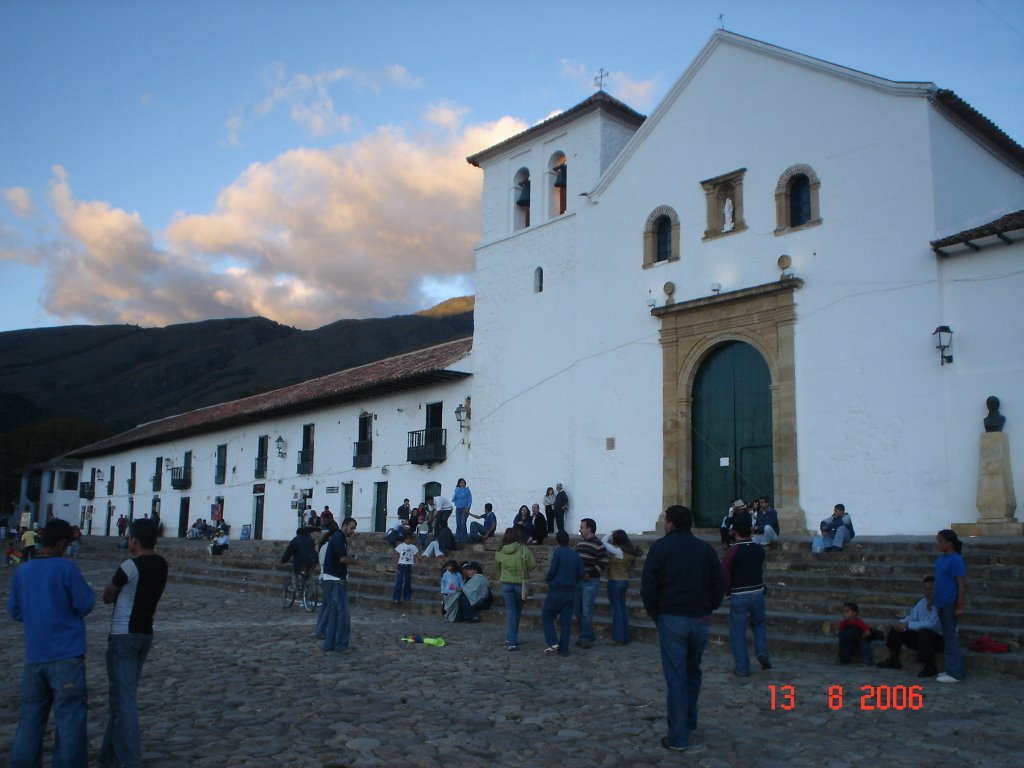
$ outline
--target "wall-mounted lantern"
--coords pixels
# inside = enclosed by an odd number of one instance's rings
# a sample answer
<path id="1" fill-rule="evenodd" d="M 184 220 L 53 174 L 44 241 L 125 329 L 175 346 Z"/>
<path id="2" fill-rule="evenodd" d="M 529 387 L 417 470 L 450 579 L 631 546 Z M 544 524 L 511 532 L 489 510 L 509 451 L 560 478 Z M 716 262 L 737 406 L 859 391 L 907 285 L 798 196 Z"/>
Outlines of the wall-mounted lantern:
<path id="1" fill-rule="evenodd" d="M 465 402 L 460 404 L 455 410 L 455 415 L 460 427 L 460 432 L 470 429 L 471 415 L 471 401 L 470 397 L 466 397 Z"/>
<path id="2" fill-rule="evenodd" d="M 278 436 L 275 442 L 279 458 L 285 458 L 287 454 L 287 442 L 282 436 Z"/>
<path id="3" fill-rule="evenodd" d="M 933 337 L 937 337 L 937 342 L 936 347 L 940 352 L 940 366 L 953 362 L 953 356 L 945 353 L 951 346 L 951 342 L 953 333 L 949 326 L 945 325 L 941 325 L 934 330 Z"/>

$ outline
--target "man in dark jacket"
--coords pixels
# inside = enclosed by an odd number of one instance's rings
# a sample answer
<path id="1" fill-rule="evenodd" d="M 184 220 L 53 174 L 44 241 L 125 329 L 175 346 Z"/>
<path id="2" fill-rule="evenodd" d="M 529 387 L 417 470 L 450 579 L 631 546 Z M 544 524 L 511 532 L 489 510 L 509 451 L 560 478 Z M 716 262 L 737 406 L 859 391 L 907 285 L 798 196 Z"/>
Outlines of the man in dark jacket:
<path id="1" fill-rule="evenodd" d="M 281 559 L 281 564 L 292 562 L 293 580 L 297 590 L 301 588 L 303 582 L 308 578 L 310 570 L 317 561 L 317 554 L 315 545 L 308 528 L 302 526 L 296 530 L 296 535 L 288 545 Z"/>
<path id="2" fill-rule="evenodd" d="M 641 586 L 641 596 L 645 609 L 657 625 L 663 672 L 667 686 L 667 708 L 668 736 L 661 740 L 662 746 L 673 751 L 683 751 L 689 746 L 688 733 L 697 725 L 698 703 L 702 680 L 701 659 L 708 637 L 710 614 L 721 605 L 723 598 L 723 570 L 713 547 L 692 534 L 692 512 L 686 506 L 674 505 L 665 511 L 666 535 L 653 544 L 644 564 Z"/>

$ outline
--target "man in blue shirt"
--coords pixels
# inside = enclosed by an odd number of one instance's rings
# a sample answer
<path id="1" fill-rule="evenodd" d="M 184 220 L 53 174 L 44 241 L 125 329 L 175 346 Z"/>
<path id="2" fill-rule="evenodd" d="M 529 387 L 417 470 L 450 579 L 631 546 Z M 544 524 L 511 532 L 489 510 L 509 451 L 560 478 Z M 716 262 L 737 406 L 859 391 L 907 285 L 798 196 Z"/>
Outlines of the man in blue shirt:
<path id="1" fill-rule="evenodd" d="M 484 540 L 494 535 L 496 528 L 496 516 L 493 511 L 493 505 L 489 502 L 484 505 L 485 514 L 482 516 L 483 524 L 474 522 L 470 524 L 470 540 L 475 542 Z M 470 516 L 480 519 L 480 516 L 469 513 Z"/>
<path id="2" fill-rule="evenodd" d="M 926 576 L 923 581 L 923 590 L 924 596 L 899 623 L 889 629 L 886 641 L 886 645 L 890 651 L 890 657 L 878 663 L 877 667 L 900 669 L 899 655 L 901 647 L 905 646 L 916 651 L 918 660 L 924 665 L 917 677 L 932 677 L 938 674 L 935 659 L 936 651 L 944 651 L 943 633 L 937 610 L 932 603 L 935 580 L 933 576 Z"/>
<path id="3" fill-rule="evenodd" d="M 24 624 L 26 653 L 21 696 L 21 716 L 9 762 L 11 768 L 25 768 L 41 765 L 43 739 L 52 702 L 56 725 L 53 766 L 83 768 L 88 764 L 88 745 L 86 729 L 87 699 L 84 658 L 86 651 L 85 617 L 94 607 L 96 596 L 73 562 L 61 557 L 73 535 L 71 524 L 63 520 L 51 519 L 42 530 L 40 554 L 17 569 L 12 580 L 8 603 L 8 615 Z"/>

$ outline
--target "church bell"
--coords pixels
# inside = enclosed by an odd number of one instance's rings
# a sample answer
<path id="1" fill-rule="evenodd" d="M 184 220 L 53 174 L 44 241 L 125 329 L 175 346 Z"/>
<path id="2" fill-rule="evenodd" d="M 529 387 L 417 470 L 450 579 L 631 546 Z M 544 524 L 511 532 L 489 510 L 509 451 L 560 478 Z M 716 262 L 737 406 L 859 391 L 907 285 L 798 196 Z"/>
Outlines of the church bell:
<path id="1" fill-rule="evenodd" d="M 524 207 L 528 208 L 530 205 L 530 183 L 528 179 L 519 184 L 521 190 L 515 204 L 520 207 Z"/>
<path id="2" fill-rule="evenodd" d="M 566 164 L 563 163 L 555 168 L 556 176 L 553 186 L 557 188 L 565 188 L 567 185 L 567 169 Z"/>

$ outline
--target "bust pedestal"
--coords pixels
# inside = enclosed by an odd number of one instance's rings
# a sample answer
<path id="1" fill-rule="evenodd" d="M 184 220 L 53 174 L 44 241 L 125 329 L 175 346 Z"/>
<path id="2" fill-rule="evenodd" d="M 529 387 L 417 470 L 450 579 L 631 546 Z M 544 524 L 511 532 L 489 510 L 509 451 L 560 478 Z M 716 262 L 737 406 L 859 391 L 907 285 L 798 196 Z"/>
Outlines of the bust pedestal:
<path id="1" fill-rule="evenodd" d="M 958 523 L 953 526 L 959 535 L 974 536 L 1024 536 L 1024 524 L 1015 520 L 1016 501 L 1012 478 L 1008 436 L 1002 432 L 987 432 L 980 435 L 979 452 L 979 469 L 976 506 L 979 512 L 979 520 L 975 523 Z"/>

